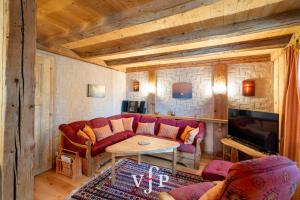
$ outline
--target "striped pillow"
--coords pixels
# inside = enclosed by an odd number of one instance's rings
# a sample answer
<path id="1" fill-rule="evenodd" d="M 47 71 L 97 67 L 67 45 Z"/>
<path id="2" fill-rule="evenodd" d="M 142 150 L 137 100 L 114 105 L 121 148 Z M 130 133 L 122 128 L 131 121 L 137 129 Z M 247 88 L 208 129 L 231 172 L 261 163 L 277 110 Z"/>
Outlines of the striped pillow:
<path id="1" fill-rule="evenodd" d="M 184 144 L 193 144 L 195 138 L 199 132 L 199 128 L 197 128 L 193 130 L 189 132 L 189 133 L 184 142 Z"/>
<path id="2" fill-rule="evenodd" d="M 154 135 L 154 132 L 155 122 L 151 123 L 143 123 L 139 122 L 138 125 L 137 129 L 136 134 L 149 134 Z"/>
<path id="3" fill-rule="evenodd" d="M 128 118 L 122 118 L 123 124 L 123 128 L 124 126 L 125 131 L 133 131 L 132 127 L 134 119 L 135 118 L 132 117 Z"/>
<path id="4" fill-rule="evenodd" d="M 161 123 L 160 125 L 160 129 L 158 135 L 159 136 L 168 138 L 172 139 L 176 139 L 177 138 L 178 130 L 179 132 L 179 127 L 168 125 Z"/>
<path id="5" fill-rule="evenodd" d="M 112 126 L 113 132 L 114 133 L 124 132 L 125 130 L 124 131 L 123 121 L 121 117 L 120 119 L 114 120 L 110 120 Z"/>
<path id="6" fill-rule="evenodd" d="M 93 129 L 94 132 L 96 136 L 97 140 L 98 141 L 110 136 L 114 134 L 112 132 L 109 125 L 105 125 L 105 126 L 98 128 Z"/>

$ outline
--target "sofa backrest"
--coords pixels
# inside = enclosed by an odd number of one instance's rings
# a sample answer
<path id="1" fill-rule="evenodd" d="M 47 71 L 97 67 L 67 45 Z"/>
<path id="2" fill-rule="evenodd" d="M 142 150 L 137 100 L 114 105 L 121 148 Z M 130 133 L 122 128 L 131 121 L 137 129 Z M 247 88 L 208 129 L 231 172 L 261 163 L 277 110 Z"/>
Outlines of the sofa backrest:
<path id="1" fill-rule="evenodd" d="M 286 200 L 291 199 L 292 196 L 297 187 L 300 177 L 300 172 L 295 163 L 285 157 L 279 156 L 268 156 L 262 158 L 236 163 L 230 168 L 222 190 L 217 199 L 219 200 L 232 199 L 245 199 L 249 200 L 268 199 Z"/>
<path id="2" fill-rule="evenodd" d="M 95 128 L 99 128 L 104 126 L 108 124 L 108 122 L 107 118 L 101 117 L 97 118 L 96 118 L 89 121 L 87 123 L 90 127 L 94 129 Z"/>

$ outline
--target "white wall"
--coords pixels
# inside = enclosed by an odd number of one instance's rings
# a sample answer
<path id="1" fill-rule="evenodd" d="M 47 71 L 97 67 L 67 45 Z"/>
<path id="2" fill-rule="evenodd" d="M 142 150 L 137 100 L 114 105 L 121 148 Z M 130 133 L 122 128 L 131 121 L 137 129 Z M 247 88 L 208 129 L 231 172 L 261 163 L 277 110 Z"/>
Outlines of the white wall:
<path id="1" fill-rule="evenodd" d="M 53 129 L 56 135 L 55 138 L 58 139 L 58 126 L 63 123 L 67 123 L 79 120 L 87 120 L 98 117 L 104 116 L 104 117 L 121 113 L 121 101 L 126 98 L 126 77 L 125 73 L 113 70 L 77 60 L 54 54 L 48 53 L 49 52 L 38 51 L 38 54 L 43 55 L 51 55 L 54 59 L 54 67 L 53 71 L 54 79 L 54 114 L 53 112 L 54 120 L 54 125 Z M 87 97 L 87 84 L 96 84 L 105 85 L 106 91 L 105 98 L 97 98 Z"/>

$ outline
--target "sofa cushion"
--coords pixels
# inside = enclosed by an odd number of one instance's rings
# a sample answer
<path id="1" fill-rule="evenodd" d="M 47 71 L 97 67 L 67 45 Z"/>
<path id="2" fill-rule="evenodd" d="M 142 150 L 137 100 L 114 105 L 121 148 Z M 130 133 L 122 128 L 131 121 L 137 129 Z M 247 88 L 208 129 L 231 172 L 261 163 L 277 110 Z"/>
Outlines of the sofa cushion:
<path id="1" fill-rule="evenodd" d="M 174 199 L 179 200 L 196 200 L 198 199 L 211 188 L 215 185 L 214 184 L 210 182 L 206 182 L 202 183 L 192 184 L 190 185 L 178 188 L 172 189 L 169 193 Z"/>
<path id="2" fill-rule="evenodd" d="M 160 124 L 164 124 L 172 126 L 176 126 L 176 122 L 177 123 L 175 119 L 174 119 L 163 117 L 159 118 L 158 117 L 156 124 L 155 131 L 155 135 L 157 135 L 160 130 Z"/>
<path id="3" fill-rule="evenodd" d="M 108 140 L 110 139 L 105 138 L 105 139 L 98 141 L 92 146 L 92 150 L 91 155 L 92 157 L 96 156 L 101 153 L 105 152 L 105 148 L 113 144 L 112 141 Z"/>
<path id="4" fill-rule="evenodd" d="M 187 144 L 193 144 L 196 137 L 199 133 L 199 128 L 195 128 L 197 129 L 194 129 L 190 131 L 185 139 L 184 143 Z"/>
<path id="5" fill-rule="evenodd" d="M 122 118 L 123 126 L 125 131 L 133 131 L 133 124 L 134 118 L 132 117 L 128 118 Z"/>
<path id="6" fill-rule="evenodd" d="M 87 140 L 89 140 L 90 139 L 88 135 L 86 133 L 79 129 L 77 132 L 77 136 L 82 137 Z"/>
<path id="7" fill-rule="evenodd" d="M 120 114 L 118 115 L 114 115 L 106 118 L 108 122 L 108 123 L 110 126 L 113 131 L 112 127 L 112 125 L 110 121 L 111 120 L 115 120 L 123 118 L 122 117 L 122 115 Z"/>
<path id="8" fill-rule="evenodd" d="M 229 169 L 233 164 L 234 163 L 222 160 L 213 160 L 206 166 L 202 173 L 202 177 L 207 180 L 214 181 L 221 181 L 225 179 L 227 175 Z"/>
<path id="9" fill-rule="evenodd" d="M 114 134 L 112 132 L 109 125 L 108 124 L 106 125 L 105 126 L 93 129 L 94 132 L 96 136 L 97 141 L 101 140 Z"/>
<path id="10" fill-rule="evenodd" d="M 176 140 L 179 128 L 179 127 L 174 126 L 165 124 L 164 123 L 160 123 L 160 127 L 159 131 L 157 135 L 161 137 L 164 137 Z"/>
<path id="11" fill-rule="evenodd" d="M 180 139 L 183 132 L 186 126 L 189 126 L 193 128 L 197 128 L 199 124 L 197 121 L 193 120 L 177 120 L 176 122 L 176 126 L 180 127 L 179 128 L 179 130 L 177 138 Z"/>
<path id="12" fill-rule="evenodd" d="M 149 123 L 145 123 L 139 122 L 138 125 L 136 133 L 139 134 L 145 134 L 154 135 L 155 123 L 156 122 Z"/>
<path id="13" fill-rule="evenodd" d="M 193 128 L 188 125 L 187 125 L 184 130 L 182 134 L 181 135 L 180 139 L 183 141 L 185 141 L 186 138 L 191 130 L 194 130 L 196 128 Z"/>
<path id="14" fill-rule="evenodd" d="M 91 140 L 94 145 L 96 141 L 96 137 L 94 132 L 92 128 L 86 124 L 84 128 L 83 129 L 84 132 L 88 135 Z"/>
<path id="15" fill-rule="evenodd" d="M 127 134 L 127 138 L 128 138 L 132 137 L 136 135 L 135 132 L 129 131 L 123 131 Z"/>
<path id="16" fill-rule="evenodd" d="M 178 151 L 188 153 L 195 153 L 196 151 L 196 147 L 192 144 L 182 144 L 184 143 L 180 144 L 180 145 L 177 149 Z"/>
<path id="17" fill-rule="evenodd" d="M 133 127 L 133 131 L 136 131 L 138 124 L 139 120 L 140 122 L 141 114 L 133 113 L 124 113 L 126 114 L 122 114 L 122 118 L 128 118 L 132 117 L 134 118 L 132 126 Z"/>
<path id="18" fill-rule="evenodd" d="M 125 132 L 120 132 L 106 138 L 103 140 L 107 140 L 105 139 L 109 140 L 114 144 L 116 143 L 124 140 L 127 139 L 128 135 L 128 132 L 124 131 Z"/>
<path id="19" fill-rule="evenodd" d="M 97 128 L 103 127 L 108 124 L 108 120 L 107 119 L 103 117 L 98 117 L 100 118 L 96 118 L 89 121 L 87 123 L 90 127 L 94 129 Z"/>
<path id="20" fill-rule="evenodd" d="M 112 129 L 114 134 L 117 133 L 126 131 L 125 130 L 123 125 L 123 121 L 121 117 L 120 119 L 112 120 L 110 120 L 111 126 L 112 124 Z"/>

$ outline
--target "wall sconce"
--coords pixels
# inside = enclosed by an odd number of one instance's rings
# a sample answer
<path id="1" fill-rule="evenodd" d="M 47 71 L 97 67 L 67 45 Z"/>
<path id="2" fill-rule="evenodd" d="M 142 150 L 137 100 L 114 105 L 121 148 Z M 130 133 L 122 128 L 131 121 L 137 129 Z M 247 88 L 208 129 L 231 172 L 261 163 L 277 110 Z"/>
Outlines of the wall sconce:
<path id="1" fill-rule="evenodd" d="M 243 96 L 255 96 L 255 81 L 253 80 L 244 80 L 242 83 L 242 92 Z"/>
<path id="2" fill-rule="evenodd" d="M 149 83 L 147 87 L 147 90 L 148 94 L 155 94 L 156 90 L 156 88 L 154 84 L 150 83 Z"/>
<path id="3" fill-rule="evenodd" d="M 213 90 L 214 94 L 226 94 L 227 89 L 225 83 L 222 81 L 218 81 L 214 83 Z"/>

